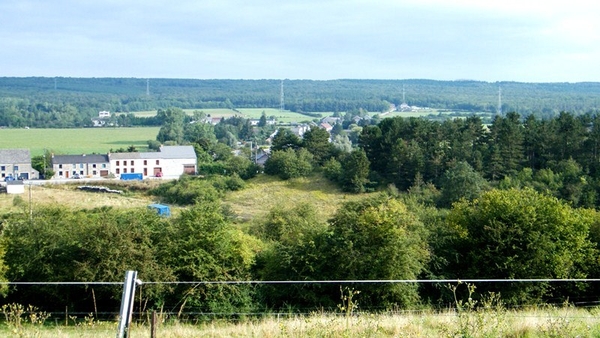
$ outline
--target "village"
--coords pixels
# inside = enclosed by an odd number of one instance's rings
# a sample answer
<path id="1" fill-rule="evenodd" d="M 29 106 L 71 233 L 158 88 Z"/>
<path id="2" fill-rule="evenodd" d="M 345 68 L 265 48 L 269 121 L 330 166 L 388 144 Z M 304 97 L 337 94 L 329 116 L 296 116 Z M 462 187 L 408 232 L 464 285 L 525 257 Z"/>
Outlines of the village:
<path id="1" fill-rule="evenodd" d="M 54 155 L 48 160 L 54 176 L 49 179 L 55 180 L 70 179 L 103 179 L 140 180 L 148 178 L 176 178 L 184 174 L 195 174 L 197 170 L 196 155 L 192 146 L 161 146 L 158 152 L 137 152 L 70 155 Z M 0 174 L 2 185 L 6 186 L 7 193 L 23 193 L 25 181 L 38 180 L 42 178 L 39 172 L 32 167 L 29 149 L 0 149 Z"/>

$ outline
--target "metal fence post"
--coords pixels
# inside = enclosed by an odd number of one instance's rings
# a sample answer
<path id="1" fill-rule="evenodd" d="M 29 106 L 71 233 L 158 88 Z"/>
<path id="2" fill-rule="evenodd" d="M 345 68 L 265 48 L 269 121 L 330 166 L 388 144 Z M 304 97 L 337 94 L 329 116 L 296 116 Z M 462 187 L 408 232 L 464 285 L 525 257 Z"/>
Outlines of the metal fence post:
<path id="1" fill-rule="evenodd" d="M 120 311 L 120 315 L 118 329 L 117 338 L 124 338 L 129 336 L 128 332 L 130 325 L 132 317 L 135 292 L 137 276 L 137 271 L 130 271 L 132 270 L 126 272 L 124 281 L 122 299 Z"/>

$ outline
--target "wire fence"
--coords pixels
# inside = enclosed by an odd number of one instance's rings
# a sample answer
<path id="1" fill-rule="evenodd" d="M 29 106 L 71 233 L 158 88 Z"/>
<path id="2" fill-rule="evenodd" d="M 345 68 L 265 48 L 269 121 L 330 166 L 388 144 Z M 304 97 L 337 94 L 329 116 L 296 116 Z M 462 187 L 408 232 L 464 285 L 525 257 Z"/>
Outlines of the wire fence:
<path id="1" fill-rule="evenodd" d="M 419 284 L 456 285 L 466 283 L 476 285 L 494 283 L 600 283 L 600 278 L 573 278 L 567 279 L 545 278 L 530 278 L 528 279 L 456 279 L 366 280 L 301 280 L 297 281 L 281 280 L 261 281 L 257 280 L 231 281 L 137 281 L 139 294 L 145 291 L 144 286 L 211 285 L 251 286 L 270 285 L 295 285 L 299 286 L 314 285 L 331 285 L 352 286 L 360 290 L 360 285 L 387 284 Z M 279 319 L 301 316 L 307 316 L 325 313 L 332 316 L 342 316 L 347 315 L 334 306 L 329 308 L 296 306 L 288 309 L 273 309 L 257 311 L 202 311 L 197 307 L 189 305 L 184 307 L 180 302 L 176 304 L 162 304 L 159 311 L 162 319 L 176 319 L 181 322 L 196 323 L 205 321 L 218 320 L 238 321 L 252 319 L 274 318 Z M 96 301 L 94 297 L 94 311 L 87 312 L 77 311 L 69 311 L 69 307 L 50 309 L 46 312 L 54 322 L 67 324 L 86 320 L 90 317 L 105 320 L 116 320 L 119 314 L 114 298 L 110 300 L 114 309 L 105 310 L 96 307 Z M 422 314 L 453 315 L 457 305 L 450 302 L 445 304 L 429 304 L 418 308 L 408 309 L 403 308 L 391 309 L 387 307 L 372 306 L 360 307 L 356 313 L 374 313 L 394 315 L 415 315 Z M 82 287 L 87 289 L 96 286 L 108 286 L 116 295 L 123 286 L 124 282 L 85 281 L 45 282 L 27 281 L 19 282 L 0 282 L 0 285 L 14 287 L 33 286 L 31 287 L 50 286 L 73 288 Z M 600 295 L 593 295 L 585 298 L 579 298 L 573 297 L 569 302 L 569 306 L 583 308 L 596 309 L 600 308 Z M 566 305 L 561 301 L 553 302 L 550 298 L 547 302 L 505 306 L 507 310 L 521 311 L 534 308 L 541 309 Z M 137 322 L 145 322 L 151 317 L 152 311 L 146 310 L 140 295 L 140 301 L 136 300 L 133 317 Z M 523 318 L 531 315 L 523 312 Z"/>

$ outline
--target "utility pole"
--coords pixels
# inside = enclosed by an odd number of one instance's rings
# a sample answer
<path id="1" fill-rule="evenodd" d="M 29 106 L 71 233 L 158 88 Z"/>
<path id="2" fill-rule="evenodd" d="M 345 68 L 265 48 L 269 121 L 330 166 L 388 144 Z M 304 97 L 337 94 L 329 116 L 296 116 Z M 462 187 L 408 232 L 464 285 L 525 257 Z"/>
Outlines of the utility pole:
<path id="1" fill-rule="evenodd" d="M 283 80 L 281 80 L 280 87 L 280 112 L 283 112 L 285 108 L 284 99 L 284 93 Z"/>
<path id="2" fill-rule="evenodd" d="M 502 110 L 501 93 L 501 87 L 499 87 L 498 90 L 498 100 L 497 115 L 500 116 L 502 115 Z"/>

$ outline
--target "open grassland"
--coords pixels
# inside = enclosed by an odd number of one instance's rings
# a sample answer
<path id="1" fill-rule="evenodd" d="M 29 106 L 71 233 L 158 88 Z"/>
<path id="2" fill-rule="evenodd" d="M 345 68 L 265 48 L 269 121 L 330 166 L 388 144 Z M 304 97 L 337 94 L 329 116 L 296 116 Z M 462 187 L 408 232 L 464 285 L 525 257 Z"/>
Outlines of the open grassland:
<path id="1" fill-rule="evenodd" d="M 0 129 L 0 149 L 15 148 L 22 148 L 29 149 L 32 156 L 42 155 L 45 149 L 58 154 L 88 154 L 97 153 L 104 154 L 108 152 L 112 149 L 126 148 L 132 145 L 139 151 L 147 150 L 147 140 L 155 140 L 160 128 L 156 127 L 141 127 L 139 128 L 88 128 L 66 129 Z"/>
<path id="2" fill-rule="evenodd" d="M 246 222 L 265 215 L 275 206 L 291 207 L 303 203 L 311 203 L 325 219 L 329 218 L 343 202 L 364 198 L 365 195 L 344 194 L 336 186 L 320 175 L 315 175 L 310 178 L 301 178 L 284 181 L 268 175 L 260 175 L 248 181 L 246 187 L 242 190 L 228 193 L 222 201 L 237 215 L 239 222 Z M 25 193 L 20 195 L 0 194 L 0 213 L 20 211 L 24 209 L 28 210 L 30 201 L 34 207 L 45 205 L 60 205 L 75 209 L 81 209 L 101 207 L 130 208 L 145 207 L 150 203 L 156 202 L 146 191 L 162 183 L 162 180 L 145 180 L 141 182 L 133 181 L 106 180 L 87 182 L 81 180 L 72 180 L 72 182 L 60 184 L 48 183 L 38 186 L 34 185 L 30 187 L 26 186 Z M 88 192 L 76 189 L 78 185 L 91 185 L 108 186 L 112 189 L 123 190 L 125 194 L 109 194 Z"/>
<path id="3" fill-rule="evenodd" d="M 363 198 L 363 195 L 345 194 L 337 187 L 325 178 L 319 175 L 315 175 L 310 178 L 300 178 L 283 181 L 272 176 L 260 175 L 255 178 L 247 181 L 247 186 L 242 190 L 230 193 L 224 198 L 224 203 L 230 206 L 232 211 L 243 221 L 264 216 L 275 206 L 292 207 L 304 203 L 311 203 L 326 220 L 333 214 L 343 202 Z"/>
<path id="4" fill-rule="evenodd" d="M 99 181 L 95 182 L 85 183 L 81 181 L 65 184 L 55 184 L 49 183 L 39 186 L 34 185 L 30 187 L 26 186 L 25 193 L 20 195 L 16 195 L 0 193 L 0 214 L 10 212 L 29 211 L 30 203 L 33 211 L 39 206 L 59 206 L 75 209 L 89 209 L 101 207 L 128 208 L 144 208 L 149 204 L 154 202 L 152 197 L 141 192 L 133 193 L 126 192 L 126 185 L 144 185 L 148 187 L 139 187 L 143 190 L 159 184 L 159 181 L 127 182 L 122 183 L 118 181 L 112 185 L 113 189 L 120 190 L 118 185 L 122 185 L 125 193 L 121 194 L 115 194 L 88 192 L 77 189 L 77 185 L 106 185 L 106 182 Z"/>
<path id="5" fill-rule="evenodd" d="M 184 112 L 188 115 L 192 115 L 196 111 L 204 112 L 204 113 L 213 117 L 228 118 L 234 116 L 240 116 L 244 118 L 255 119 L 259 119 L 264 111 L 268 119 L 273 116 L 277 119 L 278 123 L 296 123 L 304 121 L 310 121 L 314 119 L 314 117 L 285 110 L 286 111 L 280 111 L 279 109 L 271 108 L 240 108 L 235 110 L 229 109 L 184 109 Z M 140 111 L 138 112 L 133 112 L 134 115 L 140 117 L 151 117 L 156 115 L 158 111 Z M 319 113 L 323 117 L 331 115 L 334 113 Z"/>
<path id="6" fill-rule="evenodd" d="M 156 336 L 164 338 L 205 337 L 223 338 L 228 337 L 357 337 L 524 337 L 600 337 L 600 320 L 597 310 L 591 311 L 566 308 L 534 311 L 480 311 L 462 315 L 451 311 L 439 313 L 425 312 L 378 314 L 356 314 L 350 317 L 324 313 L 286 318 L 273 315 L 261 320 L 241 320 L 236 323 L 215 321 L 198 323 L 194 325 L 177 322 L 160 323 L 156 330 Z M 0 334 L 7 337 L 114 337 L 117 332 L 117 323 L 89 321 L 77 326 L 46 325 L 42 327 L 24 326 L 20 335 L 14 334 L 15 330 L 3 323 Z M 150 329 L 148 325 L 133 324 L 128 337 L 150 337 Z"/>
<path id="7" fill-rule="evenodd" d="M 197 112 L 202 112 L 213 117 L 229 117 L 240 114 L 231 109 L 223 108 L 213 108 L 211 109 L 182 109 L 186 114 L 192 116 L 194 112 L 199 111 Z M 149 110 L 151 111 L 146 111 L 130 112 L 138 117 L 151 117 L 156 116 L 158 110 Z"/>

